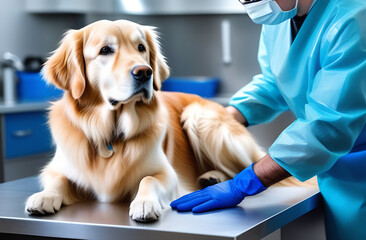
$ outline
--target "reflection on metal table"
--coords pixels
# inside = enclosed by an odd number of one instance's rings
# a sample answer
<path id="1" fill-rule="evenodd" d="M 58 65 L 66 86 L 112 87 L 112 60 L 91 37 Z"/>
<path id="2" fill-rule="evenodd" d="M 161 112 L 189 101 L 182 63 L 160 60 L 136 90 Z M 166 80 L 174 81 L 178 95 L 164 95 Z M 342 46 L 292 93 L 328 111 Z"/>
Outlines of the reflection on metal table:
<path id="1" fill-rule="evenodd" d="M 320 194 L 317 188 L 281 187 L 272 187 L 256 196 L 248 197 L 237 207 L 223 210 L 218 210 L 201 214 L 181 213 L 167 209 L 161 218 L 156 222 L 146 224 L 135 222 L 128 217 L 128 203 L 114 203 L 82 202 L 69 206 L 65 206 L 55 215 L 39 217 L 31 216 L 24 212 L 24 205 L 28 196 L 40 190 L 36 176 L 6 183 L 0 185 L 0 234 L 15 234 L 62 238 L 85 239 L 180 239 L 260 239 L 291 222 L 301 216 L 318 207 L 321 200 Z"/>

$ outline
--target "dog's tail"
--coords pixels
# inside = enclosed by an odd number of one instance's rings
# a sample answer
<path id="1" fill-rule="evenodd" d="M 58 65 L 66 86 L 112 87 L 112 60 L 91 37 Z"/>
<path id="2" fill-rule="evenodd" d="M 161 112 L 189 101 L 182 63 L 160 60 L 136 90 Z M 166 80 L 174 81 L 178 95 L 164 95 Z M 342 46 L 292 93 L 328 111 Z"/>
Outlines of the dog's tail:
<path id="1" fill-rule="evenodd" d="M 243 169 L 252 163 L 258 161 L 265 154 L 256 143 L 246 128 L 239 123 L 230 115 L 226 111 L 224 107 L 216 103 L 204 101 L 192 103 L 184 108 L 181 118 L 182 123 L 194 151 L 197 160 L 203 172 L 214 169 L 220 170 L 231 178 Z"/>

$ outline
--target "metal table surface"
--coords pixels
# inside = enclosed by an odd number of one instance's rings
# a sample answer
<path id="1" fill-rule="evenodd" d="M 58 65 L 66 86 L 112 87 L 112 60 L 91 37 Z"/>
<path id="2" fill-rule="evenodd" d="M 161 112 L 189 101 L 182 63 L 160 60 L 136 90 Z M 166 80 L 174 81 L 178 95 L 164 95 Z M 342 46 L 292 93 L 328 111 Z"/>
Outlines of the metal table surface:
<path id="1" fill-rule="evenodd" d="M 69 206 L 63 207 L 57 214 L 53 215 L 40 217 L 31 216 L 24 212 L 25 202 L 28 196 L 40 190 L 37 178 L 31 177 L 0 184 L 0 233 L 13 234 L 19 234 L 49 237 L 83 239 L 167 239 L 260 239 L 290 222 L 312 210 L 318 206 L 321 198 L 317 188 L 281 187 L 271 187 L 257 196 L 247 197 L 238 207 L 222 210 L 218 210 L 201 214 L 181 213 L 167 209 L 157 222 L 149 223 L 141 223 L 131 220 L 128 215 L 128 203 L 116 203 L 112 204 L 93 202 L 82 202 Z"/>

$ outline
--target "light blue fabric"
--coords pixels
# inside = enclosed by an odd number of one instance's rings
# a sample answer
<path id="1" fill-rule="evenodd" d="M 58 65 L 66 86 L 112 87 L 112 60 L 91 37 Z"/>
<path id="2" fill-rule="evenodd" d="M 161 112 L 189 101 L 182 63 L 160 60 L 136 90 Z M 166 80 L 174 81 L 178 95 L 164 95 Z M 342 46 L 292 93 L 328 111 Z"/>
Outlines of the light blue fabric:
<path id="1" fill-rule="evenodd" d="M 293 43 L 291 43 L 290 20 L 277 25 L 263 25 L 258 56 L 262 74 L 255 76 L 251 83 L 236 93 L 229 104 L 239 109 L 251 125 L 270 121 L 286 110 L 291 110 L 296 117 L 295 121 L 283 131 L 270 148 L 269 153 L 273 159 L 299 180 L 306 180 L 317 174 L 320 188 L 325 200 L 327 212 L 327 231 L 329 239 L 366 239 L 366 199 L 366 151 L 366 132 L 364 128 L 366 121 L 366 0 L 318 0 L 310 11 Z"/>

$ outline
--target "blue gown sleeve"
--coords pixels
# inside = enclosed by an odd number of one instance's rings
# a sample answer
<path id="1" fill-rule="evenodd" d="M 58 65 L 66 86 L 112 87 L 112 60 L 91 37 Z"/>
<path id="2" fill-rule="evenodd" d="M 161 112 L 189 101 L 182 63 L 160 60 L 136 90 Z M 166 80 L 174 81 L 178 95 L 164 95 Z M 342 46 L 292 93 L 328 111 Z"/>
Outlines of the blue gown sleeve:
<path id="1" fill-rule="evenodd" d="M 359 16 L 343 22 L 336 23 L 323 38 L 319 57 L 321 69 L 316 74 L 311 91 L 308 96 L 308 100 L 305 106 L 305 118 L 299 118 L 281 133 L 269 150 L 270 156 L 285 169 L 298 179 L 303 181 L 330 169 L 337 160 L 351 150 L 357 138 L 364 127 L 366 120 L 366 29 L 363 25 L 366 21 L 366 16 Z"/>
<path id="2" fill-rule="evenodd" d="M 233 95 L 229 103 L 229 105 L 233 106 L 238 109 L 247 120 L 249 125 L 254 125 L 271 121 L 284 111 L 289 109 L 278 88 L 269 63 L 268 50 L 266 46 L 271 46 L 266 43 L 266 40 L 265 28 L 263 27 L 261 32 L 258 55 L 258 60 L 262 73 L 253 77 L 252 81 Z"/>

